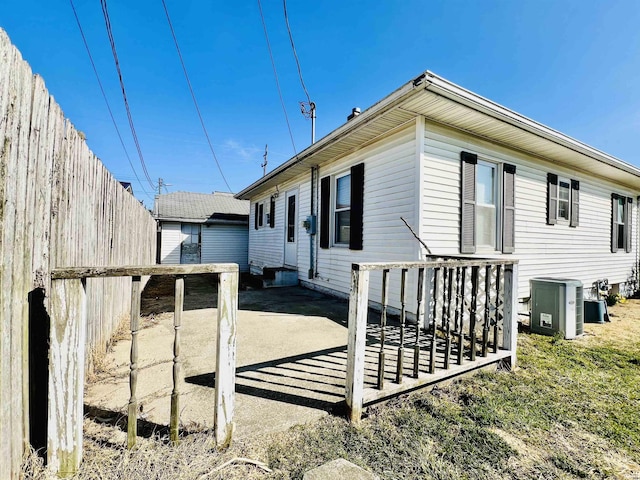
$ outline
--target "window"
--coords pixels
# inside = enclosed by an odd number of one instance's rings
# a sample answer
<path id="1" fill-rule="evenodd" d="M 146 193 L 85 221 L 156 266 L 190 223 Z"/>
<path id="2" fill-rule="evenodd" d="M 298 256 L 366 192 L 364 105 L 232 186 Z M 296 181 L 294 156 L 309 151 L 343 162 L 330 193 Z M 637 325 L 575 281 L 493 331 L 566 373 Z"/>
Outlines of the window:
<path id="1" fill-rule="evenodd" d="M 335 179 L 335 191 L 334 216 L 335 236 L 333 241 L 337 244 L 348 244 L 350 239 L 350 218 L 351 196 L 351 175 L 347 174 Z"/>
<path id="2" fill-rule="evenodd" d="M 611 251 L 614 253 L 621 249 L 627 252 L 632 252 L 631 229 L 632 209 L 633 203 L 633 199 L 616 194 L 612 194 L 612 210 Z"/>
<path id="3" fill-rule="evenodd" d="M 287 200 L 287 242 L 292 243 L 296 241 L 296 195 L 291 193 Z"/>
<path id="4" fill-rule="evenodd" d="M 562 220 L 569 221 L 570 209 L 570 184 L 568 180 L 563 179 L 559 179 L 558 184 L 558 211 L 557 218 Z"/>
<path id="5" fill-rule="evenodd" d="M 478 162 L 476 173 L 476 247 L 489 247 L 496 248 L 497 221 L 497 206 L 496 173 L 497 165 L 484 162 Z"/>
<path id="6" fill-rule="evenodd" d="M 259 203 L 258 206 L 258 226 L 259 228 L 264 226 L 264 203 Z"/>
<path id="7" fill-rule="evenodd" d="M 200 245 L 200 224 L 182 224 L 181 229 L 183 236 L 182 245 Z"/>
<path id="8" fill-rule="evenodd" d="M 351 167 L 349 171 L 333 176 L 328 176 L 321 179 L 320 192 L 320 248 L 328 248 L 332 245 L 344 245 L 353 250 L 362 250 L 363 246 L 364 171 L 364 162 Z"/>
<path id="9" fill-rule="evenodd" d="M 565 178 L 559 178 L 556 174 L 548 173 L 547 178 L 547 224 L 552 225 L 560 223 L 567 224 L 571 227 L 577 227 L 579 223 L 579 181 Z"/>
<path id="10" fill-rule="evenodd" d="M 266 201 L 256 202 L 254 209 L 254 229 L 265 228 L 268 224 L 270 228 L 274 228 L 275 224 L 275 200 L 276 196 L 272 195 L 270 199 L 269 210 L 267 213 L 266 208 Z"/>
<path id="11" fill-rule="evenodd" d="M 485 250 L 500 250 L 504 253 L 513 253 L 515 249 L 515 166 L 507 164 L 499 164 L 477 159 L 478 155 L 468 152 L 461 152 L 461 215 L 460 248 L 461 253 L 475 253 L 478 248 Z"/>

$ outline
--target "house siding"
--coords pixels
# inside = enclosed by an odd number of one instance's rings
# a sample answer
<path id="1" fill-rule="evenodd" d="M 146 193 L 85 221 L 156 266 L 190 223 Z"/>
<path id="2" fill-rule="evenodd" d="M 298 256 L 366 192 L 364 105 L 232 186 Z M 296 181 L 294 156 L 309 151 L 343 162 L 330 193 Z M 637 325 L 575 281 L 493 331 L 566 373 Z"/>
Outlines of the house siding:
<path id="1" fill-rule="evenodd" d="M 464 150 L 472 151 L 487 159 L 516 165 L 516 190 L 515 253 L 510 255 L 520 260 L 518 294 L 521 299 L 529 296 L 529 280 L 534 277 L 543 276 L 580 279 L 585 286 L 586 294 L 596 279 L 607 278 L 610 284 L 624 283 L 630 278 L 637 256 L 637 192 L 606 181 L 558 166 L 458 132 L 428 123 L 425 129 L 424 146 L 424 173 L 422 181 L 423 197 L 422 219 L 425 240 L 435 254 L 459 254 L 460 190 L 460 152 Z M 546 225 L 547 172 L 580 181 L 580 225 L 574 229 L 567 224 Z M 634 198 L 631 217 L 632 239 L 632 252 L 611 253 L 611 193 L 617 193 Z M 490 254 L 494 255 L 500 252 L 477 252 L 478 256 Z"/>
<path id="2" fill-rule="evenodd" d="M 214 224 L 212 225 L 202 225 L 201 236 L 201 259 L 202 263 L 237 263 L 241 272 L 245 272 L 249 270 L 248 261 L 248 238 L 246 225 L 234 225 Z"/>
<path id="3" fill-rule="evenodd" d="M 161 249 L 160 260 L 161 264 L 180 264 L 180 248 L 183 237 L 181 230 L 181 223 L 177 222 L 162 222 L 161 239 Z"/>
<path id="4" fill-rule="evenodd" d="M 313 239 L 317 262 L 316 276 L 312 279 L 307 278 L 310 265 L 310 240 L 302 223 L 310 213 L 311 185 L 311 172 L 298 176 L 294 181 L 278 186 L 279 195 L 276 201 L 276 217 L 275 228 L 264 227 L 254 230 L 253 217 L 256 202 L 265 201 L 267 205 L 272 191 L 251 200 L 251 221 L 249 237 L 249 259 L 252 273 L 260 273 L 263 266 L 283 267 L 285 204 L 285 192 L 297 188 L 298 192 L 297 227 L 298 236 L 297 257 L 298 278 L 307 286 L 349 295 L 351 264 L 355 262 L 412 260 L 416 258 L 418 250 L 417 243 L 401 220 L 401 216 L 415 226 L 415 202 L 417 186 L 415 173 L 417 169 L 415 123 L 407 126 L 372 144 L 319 168 L 318 178 L 344 173 L 354 165 L 365 162 L 364 185 L 363 250 L 357 251 L 341 246 L 332 246 L 327 249 L 319 248 L 319 232 Z M 377 302 L 380 297 L 380 273 L 373 272 L 371 278 L 371 299 Z M 399 304 L 397 291 L 392 293 L 389 301 Z"/>

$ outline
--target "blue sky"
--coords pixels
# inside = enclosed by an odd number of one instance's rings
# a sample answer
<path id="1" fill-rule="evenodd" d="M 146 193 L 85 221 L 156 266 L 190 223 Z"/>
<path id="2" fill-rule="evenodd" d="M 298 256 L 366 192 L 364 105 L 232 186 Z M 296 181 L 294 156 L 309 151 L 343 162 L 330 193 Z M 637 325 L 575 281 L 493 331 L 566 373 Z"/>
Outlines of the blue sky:
<path id="1" fill-rule="evenodd" d="M 639 167 L 637 142 L 640 137 L 640 0 L 476 0 L 316 1 L 288 0 L 287 10 L 305 82 L 317 109 L 317 139 L 341 125 L 353 106 L 366 108 L 427 69 L 492 100 Z M 275 84 L 257 1 L 165 0 L 211 141 L 233 193 L 260 178 L 265 143 L 269 145 L 269 171 L 292 156 L 294 152 Z M 118 179 L 132 182 L 136 195 L 150 207 L 153 190 L 144 179 L 128 125 L 99 0 L 75 0 L 76 9 L 117 122 L 142 185 L 138 183 L 118 139 L 87 56 L 69 2 L 44 0 L 0 1 L 0 24 L 35 72 L 43 76 L 48 88 L 75 126 L 85 133 L 90 147 Z M 207 145 L 187 87 L 160 0 L 107 0 L 114 36 L 131 109 L 142 151 L 152 180 L 162 177 L 172 191 L 227 191 Z M 282 0 L 262 0 L 262 6 L 297 151 L 310 144 L 310 122 L 301 115 L 298 103 L 304 98 L 285 25 Z"/>

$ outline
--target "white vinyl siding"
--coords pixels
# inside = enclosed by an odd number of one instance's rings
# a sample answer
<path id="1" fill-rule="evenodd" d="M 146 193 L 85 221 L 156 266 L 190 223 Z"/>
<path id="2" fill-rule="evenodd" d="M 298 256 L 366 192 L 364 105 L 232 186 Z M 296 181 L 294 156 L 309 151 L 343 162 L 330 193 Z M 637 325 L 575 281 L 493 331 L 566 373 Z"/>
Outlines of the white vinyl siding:
<path id="1" fill-rule="evenodd" d="M 161 222 L 161 245 L 160 264 L 180 264 L 180 260 L 181 244 L 183 237 L 181 229 L 181 223 L 177 222 Z"/>
<path id="2" fill-rule="evenodd" d="M 515 253 L 508 256 L 520 260 L 519 275 L 519 298 L 529 297 L 529 279 L 540 276 L 574 278 L 582 281 L 587 292 L 597 278 L 608 278 L 610 284 L 624 283 L 631 274 L 637 251 L 637 204 L 634 200 L 631 214 L 633 233 L 633 253 L 611 254 L 611 193 L 634 197 L 638 194 L 610 183 L 561 168 L 554 164 L 545 162 L 428 122 L 425 132 L 424 174 L 422 183 L 424 203 L 422 209 L 423 232 L 426 242 L 435 254 L 455 254 L 459 253 L 460 207 L 460 152 L 471 150 L 492 161 L 512 164 L 517 167 L 515 178 Z M 557 172 L 561 178 L 571 178 L 580 181 L 580 226 L 572 229 L 567 224 L 547 225 L 547 175 L 549 171 Z"/>
<path id="3" fill-rule="evenodd" d="M 245 225 L 234 225 L 215 224 L 211 225 L 203 225 L 201 230 L 202 240 L 201 257 L 202 263 L 238 263 L 241 272 L 248 272 L 248 227 Z"/>
<path id="4" fill-rule="evenodd" d="M 401 220 L 401 216 L 415 226 L 416 173 L 415 123 L 357 151 L 319 168 L 318 178 L 343 174 L 356 164 L 364 162 L 363 250 L 350 250 L 346 248 L 319 249 L 319 224 L 314 246 L 317 257 L 317 277 L 308 280 L 309 260 L 309 237 L 301 223 L 310 214 L 311 170 L 291 181 L 279 186 L 280 195 L 276 201 L 276 224 L 274 229 L 265 228 L 258 230 L 250 229 L 249 257 L 253 273 L 260 273 L 258 266 L 282 266 L 284 242 L 284 192 L 298 187 L 298 269 L 299 279 L 309 285 L 348 295 L 350 287 L 351 266 L 352 262 L 414 260 L 417 256 L 418 244 Z M 371 276 L 371 299 L 379 302 L 380 294 L 379 273 Z M 256 201 L 264 201 L 267 193 L 251 199 L 252 209 Z"/>

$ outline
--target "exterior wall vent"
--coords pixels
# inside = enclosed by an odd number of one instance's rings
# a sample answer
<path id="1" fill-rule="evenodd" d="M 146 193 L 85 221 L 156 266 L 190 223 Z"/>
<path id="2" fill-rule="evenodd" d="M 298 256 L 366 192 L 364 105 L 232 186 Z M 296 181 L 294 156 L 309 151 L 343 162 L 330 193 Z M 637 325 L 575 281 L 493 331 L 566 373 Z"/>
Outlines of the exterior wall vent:
<path id="1" fill-rule="evenodd" d="M 563 334 L 565 339 L 573 339 L 583 334 L 584 313 L 583 286 L 581 280 L 549 278 L 534 278 L 530 280 L 531 290 L 531 332 L 546 335 Z"/>

